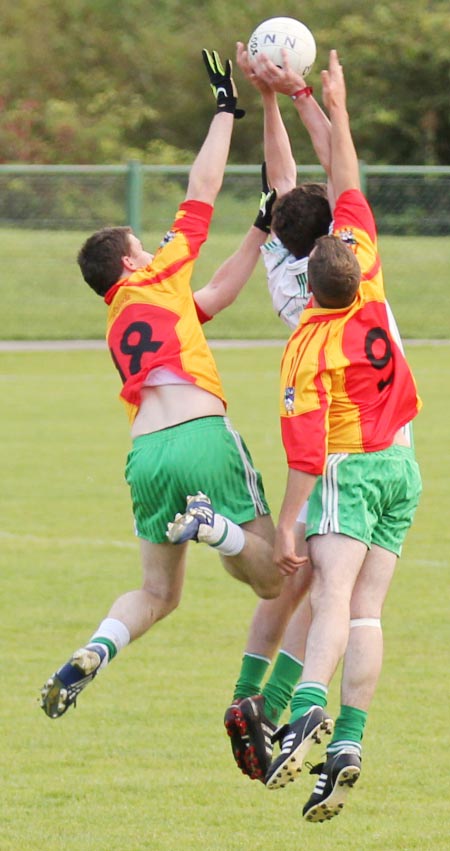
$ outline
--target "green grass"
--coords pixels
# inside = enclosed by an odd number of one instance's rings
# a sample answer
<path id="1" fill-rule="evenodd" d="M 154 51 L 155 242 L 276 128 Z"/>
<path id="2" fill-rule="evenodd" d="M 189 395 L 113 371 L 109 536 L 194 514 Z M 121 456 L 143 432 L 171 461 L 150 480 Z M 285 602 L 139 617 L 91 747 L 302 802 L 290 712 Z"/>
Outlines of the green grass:
<path id="1" fill-rule="evenodd" d="M 80 698 L 78 708 L 56 722 L 48 720 L 37 706 L 38 689 L 48 674 L 91 634 L 116 595 L 139 584 L 140 570 L 123 467 L 129 443 L 125 413 L 117 400 L 118 382 L 106 352 L 0 353 L 0 380 L 3 386 L 4 412 L 0 425 L 2 485 L 1 522 L 2 699 L 0 705 L 3 760 L 1 850 L 6 851 L 160 851 L 303 849 L 310 851 L 447 851 L 450 783 L 446 760 L 448 749 L 448 631 L 449 504 L 448 401 L 450 397 L 450 348 L 419 345 L 408 350 L 425 406 L 414 428 L 425 491 L 387 602 L 384 619 L 386 650 L 384 669 L 366 729 L 363 773 L 341 817 L 323 825 L 304 824 L 300 812 L 314 781 L 307 774 L 286 790 L 270 793 L 237 772 L 221 720 L 230 697 L 256 599 L 251 591 L 225 574 L 217 557 L 204 547 L 192 545 L 183 601 L 178 611 L 122 653 Z M 264 475 L 267 493 L 276 516 L 286 477 L 276 409 L 279 351 L 267 348 L 216 351 L 229 399 L 231 418 L 247 440 Z M 332 687 L 329 710 L 337 711 L 337 686 Z"/>
<path id="2" fill-rule="evenodd" d="M 105 312 L 102 300 L 92 292 L 82 280 L 75 260 L 77 252 L 88 233 L 52 231 L 29 231 L 12 229 L 0 232 L 5 283 L 2 289 L 1 339 L 95 339 L 104 337 Z M 381 237 L 380 244 L 387 292 L 402 334 L 406 338 L 426 339 L 446 338 L 449 334 L 450 297 L 448 287 L 448 269 L 450 265 L 450 242 L 449 238 Z M 220 338 L 281 338 L 286 336 L 284 326 L 275 319 L 268 295 L 264 269 L 261 261 L 251 279 L 235 304 L 209 324 L 208 335 Z M 193 284 L 194 290 L 206 283 L 223 260 L 236 249 L 248 224 L 243 222 L 241 231 L 230 233 L 220 227 L 220 221 L 213 222 L 211 236 L 203 248 L 194 271 Z M 162 237 L 162 232 L 144 234 L 144 244 L 152 251 Z"/>

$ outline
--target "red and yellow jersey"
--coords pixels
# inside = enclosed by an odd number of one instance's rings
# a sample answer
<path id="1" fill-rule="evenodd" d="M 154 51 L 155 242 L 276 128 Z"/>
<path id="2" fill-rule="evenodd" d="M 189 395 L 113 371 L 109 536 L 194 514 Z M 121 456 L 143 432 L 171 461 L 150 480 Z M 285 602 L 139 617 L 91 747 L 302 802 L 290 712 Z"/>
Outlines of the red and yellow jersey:
<path id="1" fill-rule="evenodd" d="M 289 339 L 282 359 L 280 405 L 282 436 L 289 466 L 318 476 L 323 472 L 328 453 L 359 453 L 377 451 L 391 445 L 396 431 L 414 418 L 421 407 L 413 376 L 404 356 L 391 333 L 385 299 L 381 267 L 378 256 L 375 223 L 366 199 L 358 190 L 349 190 L 340 195 L 335 208 L 334 231 L 355 253 L 361 268 L 361 283 L 354 302 L 348 307 L 337 310 L 313 307 L 311 301 L 302 315 L 299 326 Z"/>
<path id="2" fill-rule="evenodd" d="M 225 403 L 224 393 L 216 365 L 200 324 L 205 318 L 196 307 L 190 285 L 194 262 L 207 235 L 213 210 L 211 206 L 202 202 L 190 200 L 181 204 L 171 229 L 164 238 L 152 261 L 148 266 L 133 273 L 126 279 L 122 279 L 107 292 L 105 300 L 109 307 L 107 319 L 107 340 L 111 355 L 123 382 L 123 387 L 120 395 L 126 406 L 130 422 L 134 420 L 140 405 L 142 386 L 150 371 L 163 366 L 182 379 L 198 386 L 217 396 Z"/>

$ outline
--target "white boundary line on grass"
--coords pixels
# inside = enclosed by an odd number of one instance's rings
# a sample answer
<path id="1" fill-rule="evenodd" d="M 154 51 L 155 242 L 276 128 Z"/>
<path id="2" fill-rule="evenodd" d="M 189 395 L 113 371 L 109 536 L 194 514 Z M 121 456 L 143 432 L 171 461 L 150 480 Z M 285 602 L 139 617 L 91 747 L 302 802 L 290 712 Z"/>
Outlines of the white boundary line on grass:
<path id="1" fill-rule="evenodd" d="M 106 350 L 107 346 L 105 340 L 17 340 L 5 341 L 0 340 L 0 352 L 51 351 L 90 350 Z M 264 339 L 247 340 L 243 339 L 212 339 L 207 341 L 212 348 L 221 349 L 252 348 L 272 347 L 283 348 L 288 340 Z M 450 346 L 450 339 L 407 339 L 402 342 L 407 346 Z"/>
<path id="2" fill-rule="evenodd" d="M 44 546 L 76 547 L 79 546 L 104 547 L 110 547 L 124 549 L 136 549 L 136 543 L 131 541 L 112 540 L 91 538 L 66 538 L 46 536 L 38 536 L 26 533 L 24 534 L 8 532 L 4 530 L 0 530 L 0 540 L 9 541 L 19 541 L 22 543 L 27 543 Z"/>
<path id="3" fill-rule="evenodd" d="M 134 541 L 107 540 L 87 537 L 83 538 L 40 536 L 29 534 L 15 533 L 6 531 L 0 529 L 0 540 L 47 546 L 72 547 L 78 546 L 105 547 L 110 547 L 114 548 L 136 550 L 138 538 Z M 427 567 L 448 568 L 449 564 L 449 560 L 433 560 L 408 558 L 409 563 Z"/>

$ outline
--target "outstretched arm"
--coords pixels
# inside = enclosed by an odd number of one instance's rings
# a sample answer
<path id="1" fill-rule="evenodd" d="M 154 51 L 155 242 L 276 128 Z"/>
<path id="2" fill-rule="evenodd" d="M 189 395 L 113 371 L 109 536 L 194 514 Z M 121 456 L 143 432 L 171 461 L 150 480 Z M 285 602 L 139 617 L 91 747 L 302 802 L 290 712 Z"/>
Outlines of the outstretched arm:
<path id="1" fill-rule="evenodd" d="M 252 225 L 236 252 L 226 259 L 206 285 L 194 293 L 194 300 L 204 313 L 211 318 L 225 308 L 234 302 L 245 284 L 253 272 L 260 255 L 260 249 L 265 240 L 267 235 Z"/>
<path id="2" fill-rule="evenodd" d="M 194 293 L 194 299 L 197 304 L 207 316 L 212 317 L 234 302 L 253 272 L 259 257 L 261 245 L 265 242 L 270 231 L 271 212 L 276 196 L 275 190 L 269 190 L 266 182 L 265 169 L 263 164 L 263 190 L 257 217 L 237 250 L 221 265 L 207 285 Z"/>
<path id="3" fill-rule="evenodd" d="M 329 69 L 322 72 L 323 99 L 330 116 L 331 124 L 331 173 L 334 190 L 337 197 L 347 189 L 360 189 L 359 164 L 351 133 L 346 103 L 346 91 L 343 70 L 338 58 L 336 50 L 330 50 Z"/>
<path id="4" fill-rule="evenodd" d="M 242 42 L 238 42 L 236 56 L 239 67 L 249 81 L 261 94 L 264 112 L 264 157 L 266 162 L 269 184 L 276 187 L 279 198 L 295 187 L 297 180 L 297 169 L 290 142 L 279 108 L 276 91 L 271 88 L 258 74 L 258 64 L 250 64 L 248 52 Z"/>
<path id="5" fill-rule="evenodd" d="M 227 60 L 224 67 L 217 52 L 210 53 L 203 49 L 202 54 L 216 102 L 216 114 L 211 123 L 205 140 L 191 168 L 186 196 L 186 200 L 194 199 L 213 205 L 222 185 L 224 172 L 228 157 L 234 121 L 235 117 L 242 117 L 244 111 L 236 109 L 237 99 L 237 91 L 232 76 L 232 66 L 231 61 Z"/>
<path id="6" fill-rule="evenodd" d="M 329 179 L 329 186 L 330 206 L 334 206 L 333 189 L 330 184 L 331 180 L 331 125 L 328 118 L 314 97 L 311 88 L 307 86 L 305 80 L 290 67 L 286 51 L 283 51 L 284 58 L 283 67 L 279 68 L 264 54 L 259 55 L 257 67 L 259 79 L 272 90 L 286 95 L 293 98 L 295 108 L 301 120 L 309 134 L 316 154 Z"/>

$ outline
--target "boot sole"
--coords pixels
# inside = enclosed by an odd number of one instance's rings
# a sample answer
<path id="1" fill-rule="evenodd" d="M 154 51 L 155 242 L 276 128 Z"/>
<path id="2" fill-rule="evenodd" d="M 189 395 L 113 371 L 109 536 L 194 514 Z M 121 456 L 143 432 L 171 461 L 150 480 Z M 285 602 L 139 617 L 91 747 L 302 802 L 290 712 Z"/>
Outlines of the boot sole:
<path id="1" fill-rule="evenodd" d="M 282 788 L 286 786 L 288 782 L 294 782 L 302 770 L 302 766 L 306 756 L 311 748 L 315 744 L 320 744 L 324 735 L 331 735 L 334 725 L 333 719 L 324 719 L 304 739 L 286 758 L 277 768 L 276 772 L 266 781 L 266 787 L 271 790 Z"/>

